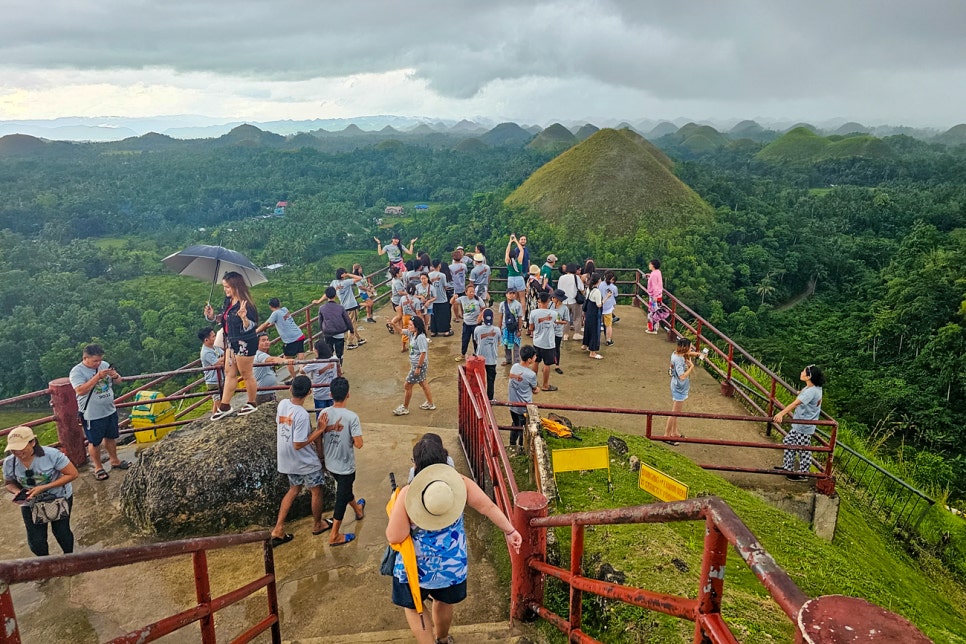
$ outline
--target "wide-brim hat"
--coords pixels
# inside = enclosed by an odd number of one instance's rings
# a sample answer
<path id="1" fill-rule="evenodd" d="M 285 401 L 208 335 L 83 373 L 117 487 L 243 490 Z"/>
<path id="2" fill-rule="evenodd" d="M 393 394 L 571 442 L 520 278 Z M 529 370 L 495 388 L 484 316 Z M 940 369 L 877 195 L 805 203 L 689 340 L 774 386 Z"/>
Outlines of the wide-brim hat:
<path id="1" fill-rule="evenodd" d="M 535 265 L 531 265 L 529 268 L 529 274 L 533 275 L 537 275 L 541 272 L 540 271 L 539 267 Z"/>
<path id="2" fill-rule="evenodd" d="M 467 494 L 465 481 L 456 469 L 446 464 L 435 464 L 424 468 L 416 475 L 408 489 L 405 502 L 407 513 L 413 524 L 425 530 L 434 531 L 443 529 L 455 523 L 461 516 L 465 507 Z"/>
<path id="3" fill-rule="evenodd" d="M 7 437 L 7 445 L 5 449 L 6 452 L 17 450 L 17 451 L 25 449 L 36 437 L 31 428 L 24 426 L 19 426 L 10 431 Z"/>
<path id="4" fill-rule="evenodd" d="M 474 262 L 476 262 L 481 263 L 485 261 L 485 257 L 480 253 L 476 253 L 473 257 Z"/>

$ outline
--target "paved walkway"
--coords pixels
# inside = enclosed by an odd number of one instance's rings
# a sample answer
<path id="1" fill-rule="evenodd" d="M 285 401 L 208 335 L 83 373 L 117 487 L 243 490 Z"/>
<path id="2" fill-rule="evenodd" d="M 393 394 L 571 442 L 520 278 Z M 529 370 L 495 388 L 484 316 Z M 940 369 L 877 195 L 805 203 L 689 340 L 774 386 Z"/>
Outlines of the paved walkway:
<path id="1" fill-rule="evenodd" d="M 434 338 L 430 348 L 429 376 L 437 411 L 419 411 L 423 393 L 415 389 L 410 416 L 394 417 L 391 410 L 402 402 L 402 384 L 409 365 L 398 336 L 388 334 L 381 315 L 376 325 L 363 324 L 367 344 L 346 354 L 344 370 L 352 386 L 349 404 L 362 417 L 365 446 L 358 454 L 357 494 L 369 500 L 366 519 L 356 525 L 350 518 L 344 528 L 357 533 L 359 542 L 338 548 L 326 546 L 326 537 L 312 537 L 309 518 L 291 524 L 296 539 L 275 552 L 284 639 L 324 638 L 327 642 L 358 641 L 358 633 L 405 630 L 403 612 L 389 604 L 389 580 L 377 573 L 383 547 L 390 470 L 404 483 L 410 464 L 411 447 L 426 430 L 438 432 L 463 473 L 467 473 L 456 434 L 456 363 L 460 337 Z M 194 594 L 189 559 L 141 565 L 14 587 L 15 603 L 27 641 L 80 642 L 105 640 L 190 606 Z M 666 410 L 670 405 L 666 368 L 673 346 L 663 337 L 643 334 L 643 313 L 631 307 L 618 307 L 622 319 L 615 329 L 615 346 L 602 349 L 603 361 L 590 360 L 575 341 L 563 344 L 562 375 L 551 374 L 559 392 L 538 394 L 537 402 Z M 123 473 L 117 473 L 106 483 L 94 483 L 89 471 L 83 471 L 76 488 L 74 525 L 80 551 L 146 542 L 129 533 L 118 513 L 117 492 Z M 495 572 L 480 541 L 485 527 L 473 512 L 467 514 L 472 549 L 469 600 L 457 610 L 457 624 L 493 624 L 507 620 L 508 590 L 497 585 Z M 214 595 L 257 577 L 261 558 L 256 547 L 210 554 Z M 720 396 L 717 383 L 708 373 L 697 371 L 686 410 L 744 415 L 735 401 Z M 18 509 L 8 503 L 0 505 L 0 558 L 29 557 Z M 686 419 L 680 422 L 684 434 L 760 441 L 761 426 Z M 727 458 L 729 463 L 767 466 L 779 456 L 748 450 L 728 450 L 683 444 L 675 449 L 699 461 Z M 264 598 L 258 596 L 219 614 L 220 639 L 264 613 Z M 644 434 L 643 417 L 567 413 L 575 423 L 607 426 L 621 432 Z M 764 487 L 783 486 L 784 479 L 754 475 L 737 475 L 744 483 Z M 496 398 L 506 400 L 506 368 L 498 368 Z M 509 423 L 509 412 L 498 408 L 498 421 Z M 127 458 L 135 457 L 134 445 L 121 450 Z"/>

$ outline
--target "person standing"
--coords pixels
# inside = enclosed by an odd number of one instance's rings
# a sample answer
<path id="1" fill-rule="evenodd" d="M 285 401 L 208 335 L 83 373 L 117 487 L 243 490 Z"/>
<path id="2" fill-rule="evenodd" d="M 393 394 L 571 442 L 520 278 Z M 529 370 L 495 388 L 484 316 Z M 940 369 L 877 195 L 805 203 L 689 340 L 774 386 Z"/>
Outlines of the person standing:
<path id="1" fill-rule="evenodd" d="M 524 323 L 523 309 L 521 304 L 518 300 L 519 292 L 508 290 L 506 294 L 506 299 L 499 307 L 500 314 L 501 344 L 504 349 L 505 358 L 502 362 L 503 366 L 515 364 L 519 360 L 521 341 L 521 327 Z"/>
<path id="2" fill-rule="evenodd" d="M 322 338 L 315 342 L 316 359 L 324 362 L 312 362 L 301 367 L 301 372 L 312 380 L 314 407 L 318 417 L 321 411 L 331 406 L 333 401 L 330 389 L 330 383 L 341 374 L 341 366 L 338 360 L 333 359 L 333 353 L 331 348 Z"/>
<path id="3" fill-rule="evenodd" d="M 424 325 L 427 329 L 431 329 L 431 316 L 433 303 L 435 300 L 435 294 L 432 289 L 428 272 L 420 272 L 419 281 L 416 285 L 415 298 L 416 296 L 416 309 L 417 313 L 423 321 Z"/>
<path id="4" fill-rule="evenodd" d="M 500 338 L 500 330 L 493 326 L 493 310 L 485 309 L 482 315 L 482 323 L 475 328 L 474 337 L 476 348 L 476 355 L 484 359 L 487 383 L 487 392 L 488 400 L 494 400 L 494 386 L 496 375 L 497 351 Z"/>
<path id="5" fill-rule="evenodd" d="M 290 384 L 291 379 L 297 374 L 294 364 L 294 359 L 302 360 L 304 356 L 304 349 L 305 337 L 302 331 L 287 308 L 282 307 L 278 298 L 271 298 L 268 303 L 271 313 L 267 320 L 256 328 L 256 333 L 262 333 L 270 326 L 274 325 L 283 345 L 283 355 L 289 358 L 293 358 L 293 363 L 288 366 L 289 377 L 284 384 Z"/>
<path id="6" fill-rule="evenodd" d="M 411 536 L 415 546 L 420 594 L 433 599 L 432 616 L 435 633 L 424 624 L 410 589 L 406 568 L 401 556 L 396 557 L 392 586 L 392 603 L 404 609 L 407 621 L 418 644 L 453 643 L 449 633 L 453 618 L 453 606 L 466 598 L 468 562 L 463 512 L 466 503 L 485 516 L 505 533 L 510 548 L 519 553 L 523 538 L 509 520 L 478 485 L 446 464 L 447 452 L 438 442 L 423 439 L 413 447 L 415 477 L 410 485 L 402 487 L 391 510 L 385 535 L 390 544 L 399 544 Z"/>
<path id="7" fill-rule="evenodd" d="M 256 332 L 259 320 L 257 309 L 251 298 L 245 278 L 240 274 L 232 271 L 225 274 L 222 282 L 226 298 L 224 310 L 219 317 L 222 322 L 229 348 L 226 356 L 225 383 L 234 383 L 239 374 L 244 378 L 247 397 L 247 401 L 236 413 L 229 404 L 236 388 L 227 385 L 223 390 L 219 410 L 212 415 L 211 420 L 219 420 L 232 414 L 247 415 L 256 410 L 257 386 L 253 372 L 254 357 L 258 342 Z M 210 304 L 205 306 L 205 315 L 208 320 L 215 320 Z"/>
<path id="8" fill-rule="evenodd" d="M 117 411 L 115 407 L 113 385 L 121 383 L 121 376 L 103 357 L 105 352 L 99 344 L 89 344 L 83 350 L 82 361 L 70 370 L 69 379 L 76 395 L 79 413 L 83 420 L 84 431 L 88 442 L 88 452 L 94 472 L 95 480 L 102 481 L 110 477 L 108 473 L 101 465 L 100 448 L 102 442 L 107 452 L 112 468 L 123 470 L 130 469 L 131 463 L 118 457 L 116 446 L 116 441 L 119 436 Z"/>
<path id="9" fill-rule="evenodd" d="M 371 281 L 365 274 L 361 264 L 355 263 L 352 269 L 352 274 L 361 278 L 356 284 L 358 295 L 357 299 L 361 302 L 366 311 L 366 322 L 371 323 L 376 323 L 373 314 L 374 300 L 376 296 L 376 291 Z"/>
<path id="10" fill-rule="evenodd" d="M 392 334 L 402 332 L 402 318 L 403 314 L 400 304 L 402 298 L 406 295 L 407 285 L 405 277 L 405 269 L 401 270 L 395 266 L 391 266 L 389 272 L 391 277 L 390 296 L 391 303 L 394 314 L 390 321 L 386 325 L 387 330 Z"/>
<path id="11" fill-rule="evenodd" d="M 462 325 L 461 348 L 460 355 L 456 358 L 457 362 L 463 361 L 471 339 L 474 343 L 474 352 L 476 348 L 474 336 L 475 327 L 479 322 L 482 311 L 485 307 L 485 303 L 476 296 L 476 285 L 471 281 L 466 284 L 466 293 L 462 296 L 454 296 L 451 302 L 463 321 Z"/>
<path id="12" fill-rule="evenodd" d="M 31 504 L 59 499 L 66 499 L 67 513 L 49 522 L 51 531 L 64 554 L 72 554 L 74 547 L 74 536 L 70 527 L 70 515 L 72 511 L 73 497 L 72 481 L 78 477 L 77 469 L 62 452 L 55 448 L 40 446 L 32 430 L 24 425 L 13 429 L 7 436 L 6 456 L 2 464 L 4 484 L 7 491 L 14 495 L 14 502 L 20 505 L 22 518 L 26 530 L 28 547 L 35 556 L 48 556 L 48 523 L 34 523 Z"/>
<path id="13" fill-rule="evenodd" d="M 613 339 L 613 333 L 614 313 L 616 306 L 618 291 L 616 284 L 616 277 L 614 271 L 606 271 L 605 278 L 600 286 L 602 298 L 602 307 L 601 311 L 606 344 L 611 347 L 614 344 Z"/>
<path id="14" fill-rule="evenodd" d="M 393 414 L 398 416 L 409 414 L 409 405 L 414 385 L 419 384 L 426 397 L 426 401 L 420 405 L 421 409 L 429 411 L 437 409 L 432 399 L 432 394 L 427 380 L 428 364 L 428 344 L 423 323 L 419 317 L 411 317 L 406 334 L 410 336 L 409 349 L 410 370 L 406 378 L 404 389 L 404 403 L 393 410 Z"/>
<path id="15" fill-rule="evenodd" d="M 451 310 L 449 290 L 449 279 L 446 274 L 450 271 L 448 267 L 442 260 L 437 259 L 433 263 L 434 270 L 429 273 L 430 286 L 433 294 L 431 335 L 439 335 L 447 337 L 454 335 L 451 328 Z"/>
<path id="16" fill-rule="evenodd" d="M 702 356 L 702 354 L 691 350 L 691 342 L 686 338 L 682 337 L 677 340 L 676 348 L 670 359 L 669 374 L 671 378 L 670 385 L 672 400 L 672 411 L 677 412 L 682 411 L 684 403 L 689 396 L 690 386 L 690 379 L 695 367 L 693 358 Z M 678 417 L 669 415 L 666 424 L 664 436 L 670 438 L 685 437 L 677 431 Z M 677 441 L 666 441 L 671 445 L 678 445 Z"/>
<path id="17" fill-rule="evenodd" d="M 583 338 L 582 332 L 583 316 L 582 306 L 585 290 L 582 281 L 576 273 L 576 265 L 568 264 L 561 267 L 562 274 L 557 283 L 557 288 L 563 290 L 566 296 L 564 303 L 569 309 L 571 322 L 570 329 L 573 334 L 573 340 L 579 340 Z M 566 332 L 563 339 L 567 340 Z"/>
<path id="18" fill-rule="evenodd" d="M 333 350 L 341 364 L 345 348 L 345 337 L 347 333 L 351 336 L 354 332 L 352 322 L 346 310 L 336 299 L 337 293 L 334 287 L 330 286 L 325 289 L 325 303 L 321 305 L 318 311 L 320 330 L 326 342 Z M 323 300 L 315 300 L 314 304 Z"/>
<path id="19" fill-rule="evenodd" d="M 542 290 L 548 291 L 551 289 L 552 271 L 553 271 L 558 258 L 553 254 L 549 254 L 545 263 L 540 267 L 540 271 L 539 273 L 541 282 Z"/>
<path id="20" fill-rule="evenodd" d="M 330 284 L 335 290 L 340 303 L 347 313 L 352 327 L 349 337 L 348 349 L 354 349 L 366 343 L 358 333 L 358 313 L 360 306 L 354 294 L 354 288 L 363 278 L 348 272 L 343 268 L 337 268 L 334 279 Z M 312 304 L 321 302 L 317 301 Z"/>
<path id="21" fill-rule="evenodd" d="M 820 368 L 813 364 L 805 367 L 799 377 L 806 385 L 799 393 L 795 400 L 775 415 L 774 422 L 781 424 L 787 413 L 792 412 L 792 418 L 796 420 L 814 421 L 820 419 L 825 377 Z M 791 472 L 787 478 L 798 481 L 807 480 L 805 476 L 810 470 L 812 458 L 812 451 L 787 449 L 783 453 L 783 465 L 779 468 Z M 817 427 L 811 424 L 793 423 L 790 430 L 783 440 L 783 444 L 791 446 L 809 446 Z"/>
<path id="22" fill-rule="evenodd" d="M 479 252 L 473 256 L 474 266 L 470 273 L 470 280 L 475 284 L 476 296 L 488 305 L 489 299 L 489 295 L 488 291 L 491 271 L 490 266 L 485 263 L 485 256 Z"/>
<path id="23" fill-rule="evenodd" d="M 652 259 L 649 263 L 650 272 L 648 275 L 646 291 L 648 295 L 647 333 L 652 334 L 657 334 L 656 324 L 653 316 L 660 308 L 663 302 L 663 277 L 660 269 L 661 263 L 659 259 Z"/>
<path id="24" fill-rule="evenodd" d="M 599 353 L 601 332 L 600 328 L 601 320 L 600 313 L 602 306 L 602 297 L 599 287 L 602 276 L 598 273 L 593 273 L 588 281 L 589 290 L 584 303 L 584 327 L 583 334 L 584 348 L 589 350 L 589 358 L 600 360 L 604 357 Z"/>
<path id="25" fill-rule="evenodd" d="M 505 252 L 505 261 L 507 269 L 507 290 L 523 291 L 525 286 L 524 279 L 524 270 L 521 257 L 523 248 L 514 234 L 511 234 Z"/>
<path id="26" fill-rule="evenodd" d="M 552 295 L 552 302 L 550 308 L 556 315 L 556 319 L 554 328 L 555 354 L 555 372 L 562 375 L 563 371 L 560 366 L 561 362 L 561 346 L 565 330 L 570 322 L 570 317 L 569 308 L 563 304 L 566 294 L 560 289 L 555 289 Z"/>
<path id="27" fill-rule="evenodd" d="M 223 377 L 224 363 L 224 350 L 219 347 L 215 346 L 216 332 L 209 327 L 204 327 L 198 331 L 197 337 L 203 342 L 200 352 L 200 359 L 202 367 L 207 369 L 203 372 L 207 390 L 212 392 L 213 406 L 212 413 L 218 412 L 222 391 L 220 381 Z"/>
<path id="28" fill-rule="evenodd" d="M 342 376 L 332 380 L 331 389 L 334 405 L 326 411 L 328 426 L 323 434 L 323 447 L 326 470 L 336 479 L 336 492 L 329 546 L 340 546 L 352 542 L 356 535 L 352 533 L 342 534 L 341 529 L 347 507 L 352 507 L 357 522 L 363 520 L 366 501 L 362 498 L 356 500 L 353 489 L 356 472 L 355 450 L 363 448 L 363 442 L 361 424 L 358 414 L 346 408 L 350 388 L 349 381 Z"/>
<path id="29" fill-rule="evenodd" d="M 308 377 L 299 374 L 291 382 L 291 399 L 284 399 L 279 402 L 276 415 L 277 433 L 277 470 L 288 477 L 290 486 L 281 502 L 276 524 L 272 530 L 271 546 L 277 547 L 292 540 L 295 536 L 284 531 L 284 523 L 295 500 L 303 487 L 308 487 L 311 494 L 311 510 L 314 522 L 312 535 L 319 535 L 332 528 L 332 521 L 322 519 L 323 505 L 323 487 L 325 480 L 324 469 L 314 446 L 315 441 L 328 430 L 327 420 L 325 414 L 320 417 L 317 430 L 312 433 L 308 414 L 302 405 L 313 385 Z"/>
<path id="30" fill-rule="evenodd" d="M 381 241 L 376 237 L 373 238 L 377 245 L 377 249 L 379 256 L 386 255 L 390 266 L 396 266 L 399 271 L 403 270 L 403 258 L 404 254 L 412 255 L 415 241 L 419 238 L 412 239 L 408 248 L 404 248 L 401 244 L 399 234 L 394 232 L 390 243 L 383 246 Z"/>
<path id="31" fill-rule="evenodd" d="M 557 387 L 549 384 L 550 370 L 556 364 L 555 351 L 555 328 L 558 317 L 555 312 L 549 309 L 550 293 L 540 293 L 538 308 L 530 312 L 529 322 L 534 334 L 533 341 L 537 356 L 537 362 L 543 364 L 542 390 L 547 392 L 558 391 Z"/>
<path id="32" fill-rule="evenodd" d="M 267 388 L 279 386 L 274 368 L 270 365 L 276 364 L 280 365 L 285 364 L 294 370 L 294 358 L 286 358 L 269 355 L 271 341 L 266 332 L 261 332 L 258 336 L 259 343 L 254 362 L 259 365 L 252 368 L 255 376 L 257 386 L 261 391 L 257 394 L 256 403 L 259 405 L 276 400 L 276 392 Z"/>
<path id="33" fill-rule="evenodd" d="M 511 367 L 508 382 L 508 402 L 513 403 L 532 403 L 532 396 L 538 392 L 538 387 L 536 371 L 537 367 L 537 349 L 532 346 L 524 346 L 520 352 L 520 360 Z M 523 429 L 526 425 L 526 407 L 510 406 L 512 428 L 510 432 L 510 446 L 523 446 Z"/>

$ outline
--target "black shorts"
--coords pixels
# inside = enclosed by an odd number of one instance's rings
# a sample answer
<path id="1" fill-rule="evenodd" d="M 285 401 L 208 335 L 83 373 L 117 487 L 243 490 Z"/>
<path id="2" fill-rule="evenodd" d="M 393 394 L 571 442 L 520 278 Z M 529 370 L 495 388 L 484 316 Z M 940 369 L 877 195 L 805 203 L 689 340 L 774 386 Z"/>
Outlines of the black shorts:
<path id="1" fill-rule="evenodd" d="M 119 437 L 118 422 L 118 415 L 116 411 L 110 416 L 94 420 L 88 420 L 84 422 L 84 429 L 86 438 L 91 445 L 98 447 L 105 438 L 110 439 L 116 439 Z"/>
<path id="2" fill-rule="evenodd" d="M 536 351 L 537 363 L 542 363 L 546 365 L 551 365 L 556 364 L 556 353 L 554 348 L 545 349 L 547 348 L 533 347 Z"/>
<path id="3" fill-rule="evenodd" d="M 466 598 L 467 585 L 465 580 L 450 587 L 439 589 L 426 589 L 420 588 L 421 597 L 425 605 L 425 598 L 429 597 L 446 604 L 458 604 Z M 402 583 L 393 575 L 392 598 L 393 604 L 404 608 L 415 609 L 415 603 L 408 583 Z"/>
<path id="4" fill-rule="evenodd" d="M 299 354 L 304 352 L 304 347 L 305 337 L 304 335 L 300 338 L 292 342 L 283 345 L 283 355 L 287 357 L 297 357 Z"/>
<path id="5" fill-rule="evenodd" d="M 229 339 L 229 344 L 231 349 L 236 356 L 249 357 L 254 357 L 258 346 L 258 339 L 257 335 L 253 333 L 248 333 L 236 339 Z"/>

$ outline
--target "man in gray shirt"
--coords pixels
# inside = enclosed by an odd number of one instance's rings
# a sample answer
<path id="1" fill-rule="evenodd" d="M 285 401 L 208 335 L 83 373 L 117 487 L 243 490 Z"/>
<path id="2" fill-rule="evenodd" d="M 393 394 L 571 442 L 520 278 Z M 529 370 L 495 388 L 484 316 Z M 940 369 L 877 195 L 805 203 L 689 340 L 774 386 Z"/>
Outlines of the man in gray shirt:
<path id="1" fill-rule="evenodd" d="M 538 392 L 536 372 L 536 349 L 532 346 L 523 346 L 520 352 L 520 361 L 511 367 L 508 382 L 508 402 L 513 403 L 532 403 L 532 396 Z M 510 446 L 516 445 L 523 446 L 523 429 L 526 425 L 526 407 L 510 407 L 513 428 L 510 433 Z"/>
<path id="2" fill-rule="evenodd" d="M 538 364 L 543 362 L 543 391 L 557 391 L 557 387 L 549 384 L 550 368 L 556 364 L 555 339 L 555 328 L 559 319 L 556 313 L 549 308 L 550 293 L 544 292 L 540 293 L 538 308 L 530 312 L 529 317 L 530 326 L 533 330 L 533 345 L 536 350 Z"/>
<path id="3" fill-rule="evenodd" d="M 271 343 L 267 333 L 263 332 L 258 334 L 258 348 L 256 352 L 254 363 L 261 366 L 254 366 L 253 372 L 259 389 L 278 386 L 278 380 L 272 364 L 281 364 L 294 365 L 294 359 L 271 356 L 269 352 Z M 274 391 L 259 391 L 256 397 L 256 405 L 277 400 Z"/>
<path id="4" fill-rule="evenodd" d="M 500 336 L 500 330 L 493 326 L 493 311 L 489 309 L 484 309 L 482 316 L 483 323 L 474 328 L 474 339 L 476 346 L 476 355 L 484 359 L 487 382 L 487 395 L 489 400 L 494 400 L 494 386 L 496 375 L 497 352 Z"/>
<path id="5" fill-rule="evenodd" d="M 329 546 L 339 546 L 349 543 L 355 539 L 355 533 L 341 534 L 341 527 L 347 506 L 352 506 L 357 521 L 364 519 L 365 499 L 355 499 L 353 488 L 356 471 L 354 450 L 363 448 L 361 424 L 358 415 L 345 407 L 349 396 L 349 381 L 340 375 L 331 382 L 330 387 L 334 405 L 326 410 L 328 427 L 323 435 L 323 447 L 325 467 L 336 481 L 336 494 L 332 517 L 333 523 Z"/>
<path id="6" fill-rule="evenodd" d="M 104 351 L 99 344 L 89 344 L 84 348 L 82 361 L 71 369 L 69 379 L 75 391 L 79 412 L 88 442 L 88 451 L 96 480 L 105 480 L 110 477 L 101 465 L 100 446 L 103 442 L 112 468 L 125 470 L 131 467 L 131 462 L 119 459 L 116 448 L 116 441 L 119 435 L 118 426 L 118 417 L 114 401 L 113 384 L 121 383 L 121 375 L 103 359 Z"/>

